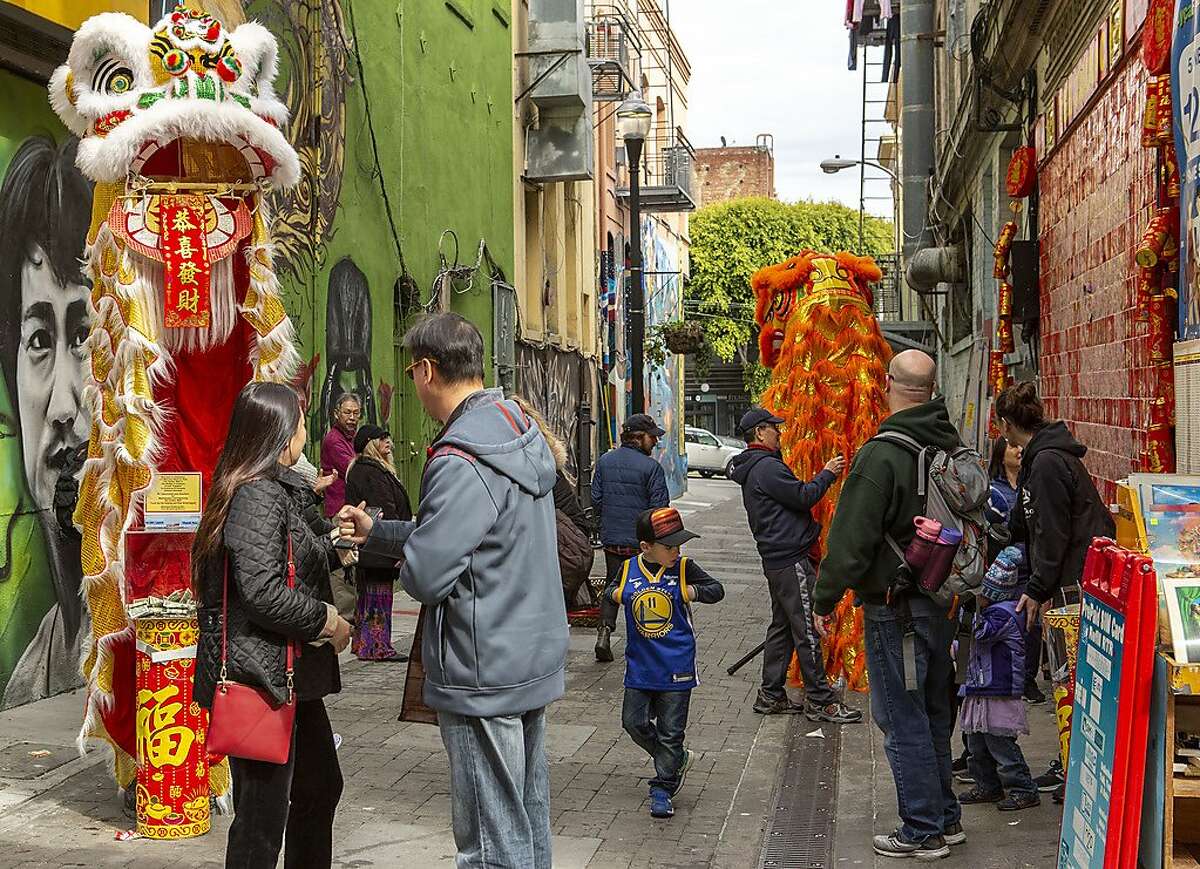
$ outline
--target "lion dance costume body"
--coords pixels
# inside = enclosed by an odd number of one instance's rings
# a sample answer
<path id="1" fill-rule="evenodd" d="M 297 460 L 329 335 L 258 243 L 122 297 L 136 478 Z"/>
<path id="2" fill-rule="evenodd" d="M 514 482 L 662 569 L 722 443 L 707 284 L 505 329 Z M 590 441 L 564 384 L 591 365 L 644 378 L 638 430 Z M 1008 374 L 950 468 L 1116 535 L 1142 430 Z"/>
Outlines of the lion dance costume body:
<path id="1" fill-rule="evenodd" d="M 761 362 L 772 371 L 770 383 L 761 404 L 786 421 L 782 437 L 783 458 L 800 479 L 811 479 L 834 455 L 843 454 L 850 463 L 857 449 L 877 432 L 878 426 L 887 413 L 885 373 L 892 354 L 872 312 L 873 298 L 869 285 L 883 276 L 873 259 L 845 253 L 829 254 L 806 250 L 784 262 L 761 269 L 753 276 Z M 844 676 L 854 690 L 866 689 L 862 616 L 848 593 L 836 609 L 836 627 L 824 649 L 826 668 L 831 680 Z M 822 527 L 822 548 L 842 483 L 839 479 L 812 512 Z M 794 683 L 801 678 L 794 660 L 789 676 Z"/>
<path id="2" fill-rule="evenodd" d="M 179 758 L 182 740 L 203 741 L 203 725 L 188 734 L 163 725 L 201 716 L 196 704 L 170 704 L 171 686 L 145 693 L 142 624 L 130 618 L 129 606 L 143 594 L 131 579 L 168 573 L 166 555 L 127 562 L 128 537 L 142 526 L 144 492 L 164 472 L 201 472 L 206 487 L 225 439 L 234 399 L 250 380 L 288 381 L 299 362 L 273 266 L 266 195 L 270 186 L 290 187 L 300 178 L 299 158 L 282 133 L 288 111 L 273 93 L 277 46 L 268 30 L 252 22 L 228 32 L 217 19 L 180 4 L 151 29 L 125 14 L 103 13 L 84 22 L 75 35 L 66 64 L 56 71 L 49 86 L 52 105 L 66 126 L 79 137 L 78 166 L 96 185 L 86 253 L 92 279 L 85 398 L 93 419 L 75 519 L 82 532 L 83 590 L 92 625 L 81 656 L 88 701 L 79 745 L 99 739 L 113 746 L 117 783 L 126 788 L 135 776 L 139 753 Z M 187 599 L 187 566 L 187 541 L 175 550 L 177 591 Z M 181 619 L 174 640 L 195 643 L 194 620 Z M 212 787 L 217 794 L 228 788 L 224 768 L 212 768 Z M 199 776 L 207 763 L 202 751 L 194 766 Z M 175 675 L 193 666 L 176 660 Z M 145 799 L 139 776 L 139 818 Z"/>

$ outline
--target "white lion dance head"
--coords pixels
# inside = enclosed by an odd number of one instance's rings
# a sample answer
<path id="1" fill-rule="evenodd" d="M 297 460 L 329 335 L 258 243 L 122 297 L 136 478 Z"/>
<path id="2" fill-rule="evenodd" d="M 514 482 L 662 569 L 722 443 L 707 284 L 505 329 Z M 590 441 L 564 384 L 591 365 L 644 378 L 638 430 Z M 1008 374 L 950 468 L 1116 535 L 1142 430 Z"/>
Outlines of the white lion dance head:
<path id="1" fill-rule="evenodd" d="M 87 399 L 92 419 L 88 453 L 75 518 L 81 528 L 85 595 L 93 632 L 83 651 L 82 669 L 90 692 L 81 741 L 97 736 L 113 744 L 121 784 L 132 778 L 132 633 L 126 608 L 131 596 L 125 561 L 125 532 L 140 522 L 142 493 L 162 471 L 200 471 L 208 479 L 218 458 L 236 393 L 250 380 L 287 380 L 298 362 L 273 266 L 265 194 L 270 186 L 291 186 L 300 178 L 299 160 L 281 131 L 288 112 L 275 95 L 276 47 L 274 37 L 260 25 L 246 22 L 229 33 L 217 19 L 180 5 L 151 28 L 124 14 L 104 13 L 85 21 L 76 34 L 67 61 L 51 78 L 50 101 L 67 127 L 81 138 L 77 165 L 96 183 L 87 255 L 92 280 Z"/>

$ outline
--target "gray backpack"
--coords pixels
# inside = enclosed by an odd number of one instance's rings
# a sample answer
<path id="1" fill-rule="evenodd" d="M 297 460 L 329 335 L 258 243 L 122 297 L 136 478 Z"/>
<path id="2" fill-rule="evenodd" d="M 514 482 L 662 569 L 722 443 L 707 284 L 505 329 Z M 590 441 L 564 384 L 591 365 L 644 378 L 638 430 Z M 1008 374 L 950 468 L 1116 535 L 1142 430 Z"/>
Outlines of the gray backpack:
<path id="1" fill-rule="evenodd" d="M 962 533 L 962 541 L 953 562 L 949 576 L 937 593 L 923 592 L 941 606 L 949 608 L 965 595 L 972 594 L 981 586 L 987 566 L 986 553 L 988 526 L 984 511 L 990 492 L 990 483 L 980 455 L 976 450 L 962 445 L 949 451 L 923 445 L 907 435 L 893 431 L 883 431 L 873 439 L 896 444 L 916 457 L 918 494 L 924 499 L 925 507 L 921 515 L 940 521 L 944 528 L 952 528 Z M 890 534 L 885 539 L 903 561 L 904 551 Z"/>

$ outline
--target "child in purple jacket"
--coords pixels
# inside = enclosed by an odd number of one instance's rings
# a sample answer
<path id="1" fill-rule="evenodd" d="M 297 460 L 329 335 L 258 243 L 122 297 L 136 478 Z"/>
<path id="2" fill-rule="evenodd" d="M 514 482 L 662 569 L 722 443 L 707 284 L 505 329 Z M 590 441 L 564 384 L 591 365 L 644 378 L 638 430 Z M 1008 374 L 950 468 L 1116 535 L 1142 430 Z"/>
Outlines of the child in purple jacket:
<path id="1" fill-rule="evenodd" d="M 1018 548 L 1010 546 L 1002 550 L 987 571 L 977 598 L 977 612 L 973 625 L 973 642 L 965 681 L 960 691 L 962 702 L 960 724 L 967 741 L 970 771 L 976 783 L 971 790 L 958 796 L 962 804 L 997 803 L 1000 811 L 1014 811 L 1040 805 L 1040 798 L 1017 740 L 1019 735 L 1029 733 L 1025 703 L 1022 697 L 1025 680 L 1026 632 L 1025 619 L 1016 612 L 1016 602 L 1022 592 L 1018 572 L 1023 556 Z"/>

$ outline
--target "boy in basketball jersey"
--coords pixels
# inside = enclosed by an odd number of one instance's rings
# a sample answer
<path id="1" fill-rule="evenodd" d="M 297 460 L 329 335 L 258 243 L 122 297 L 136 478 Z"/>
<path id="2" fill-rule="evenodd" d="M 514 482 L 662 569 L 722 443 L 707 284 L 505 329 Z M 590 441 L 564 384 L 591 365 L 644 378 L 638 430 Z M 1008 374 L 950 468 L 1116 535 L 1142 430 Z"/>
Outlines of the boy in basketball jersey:
<path id="1" fill-rule="evenodd" d="M 680 545 L 699 536 L 686 530 L 676 508 L 648 509 L 637 518 L 636 531 L 641 553 L 625 563 L 604 594 L 625 613 L 627 639 L 625 648 L 626 666 L 622 720 L 625 731 L 654 761 L 655 775 L 650 781 L 650 814 L 657 819 L 673 816 L 672 797 L 679 792 L 694 755 L 683 746 L 691 691 L 696 686 L 695 637 L 691 619 L 691 602 L 716 603 L 724 597 L 724 587 L 690 559 L 680 557 Z"/>

